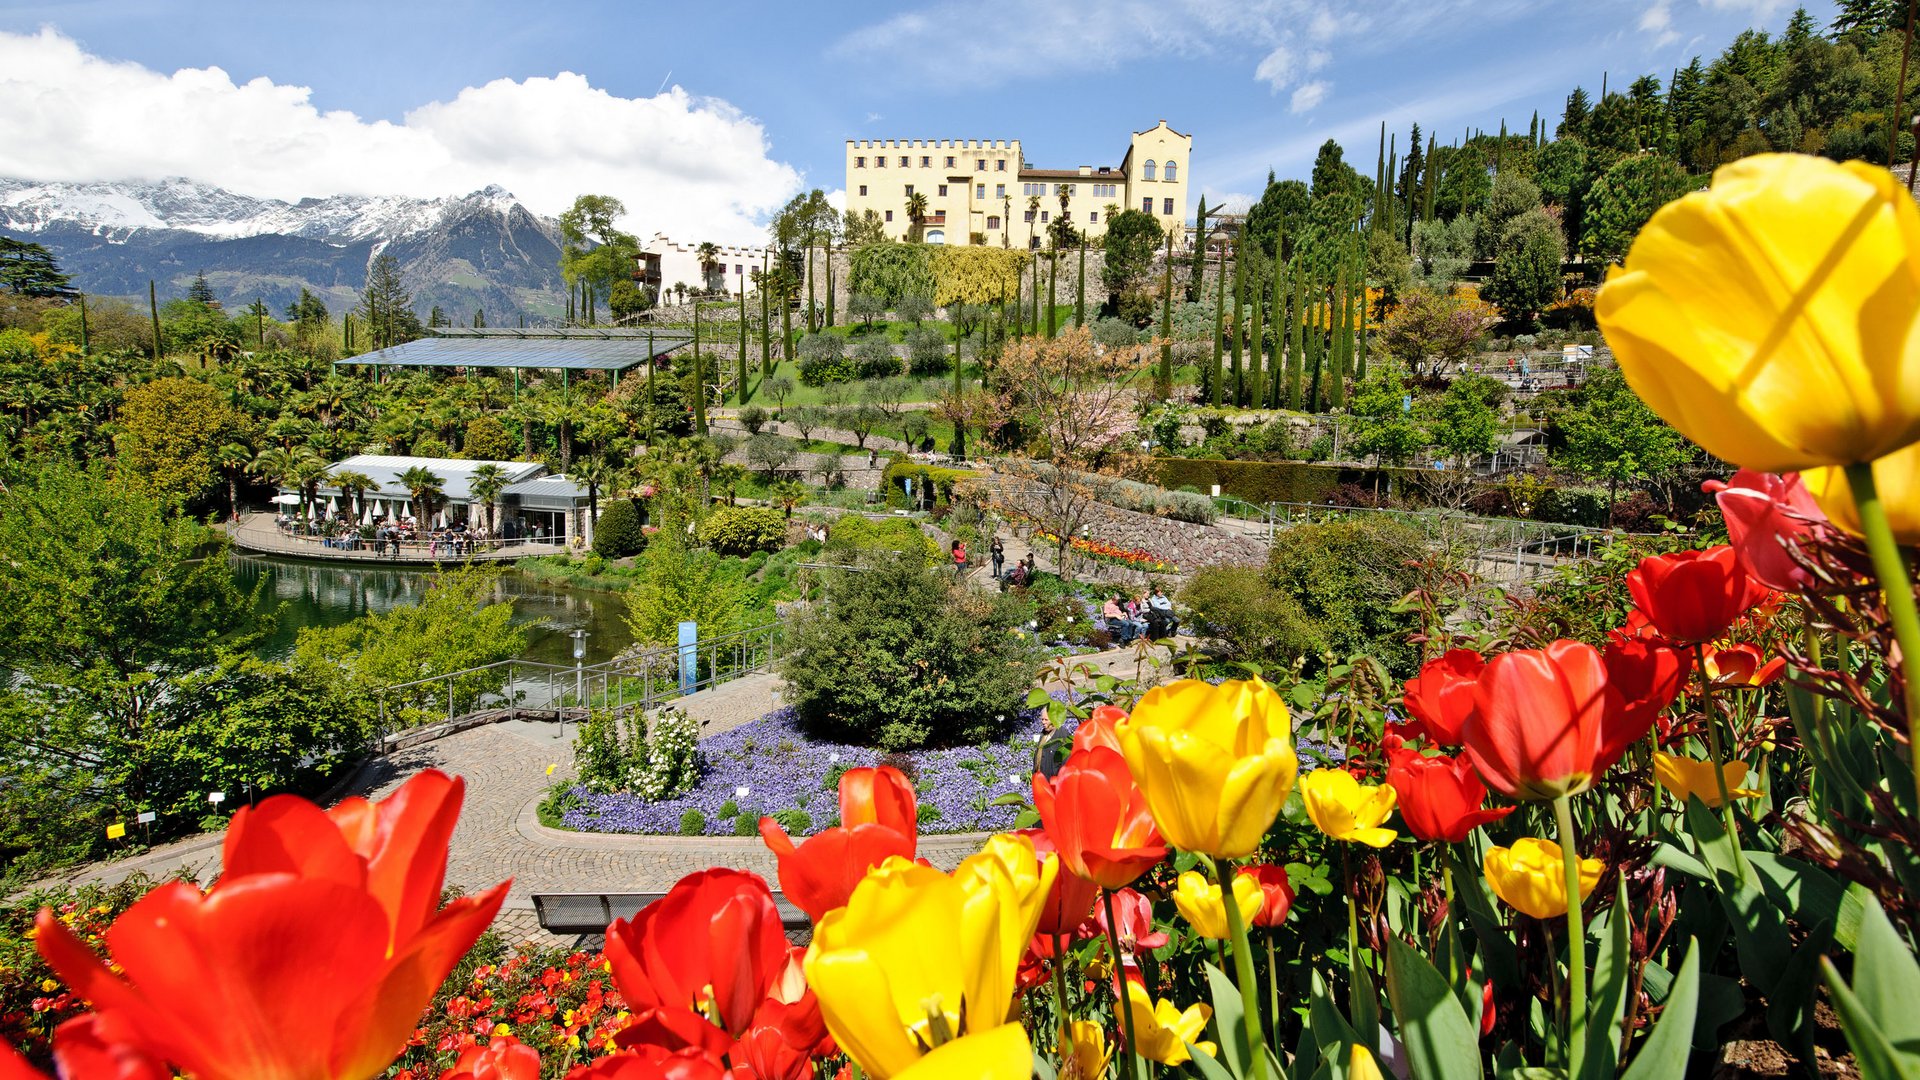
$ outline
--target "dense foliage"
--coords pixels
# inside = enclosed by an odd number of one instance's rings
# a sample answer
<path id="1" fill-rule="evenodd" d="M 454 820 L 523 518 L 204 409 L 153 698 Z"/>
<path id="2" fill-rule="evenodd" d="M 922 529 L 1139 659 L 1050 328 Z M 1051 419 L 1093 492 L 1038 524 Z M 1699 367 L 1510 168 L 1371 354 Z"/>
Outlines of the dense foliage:
<path id="1" fill-rule="evenodd" d="M 1038 664 L 1025 638 L 1013 633 L 1024 620 L 1023 607 L 1005 596 L 956 587 L 948 573 L 905 559 L 878 558 L 840 576 L 828 586 L 824 606 L 800 616 L 791 630 L 792 652 L 781 668 L 791 699 L 803 723 L 829 736 L 885 749 L 982 741 L 1004 728 L 1011 704 L 1019 701 Z"/>

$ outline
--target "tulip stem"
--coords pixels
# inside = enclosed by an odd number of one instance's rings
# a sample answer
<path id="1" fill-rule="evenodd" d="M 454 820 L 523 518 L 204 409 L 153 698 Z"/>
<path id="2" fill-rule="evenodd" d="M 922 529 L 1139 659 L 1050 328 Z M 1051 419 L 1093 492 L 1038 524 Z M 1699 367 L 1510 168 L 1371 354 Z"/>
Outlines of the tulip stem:
<path id="1" fill-rule="evenodd" d="M 1579 857 L 1576 849 L 1570 798 L 1563 794 L 1553 800 L 1564 869 L 1566 894 L 1566 919 L 1568 934 L 1568 1076 L 1580 1076 L 1585 1050 L 1586 1004 L 1586 963 L 1582 922 Z"/>
<path id="2" fill-rule="evenodd" d="M 1917 797 L 1920 797 L 1920 607 L 1916 606 L 1913 585 L 1902 553 L 1877 490 L 1871 463 L 1848 465 L 1844 471 L 1858 512 L 1866 544 L 1884 595 L 1890 623 L 1901 652 L 1900 668 L 1904 683 L 1909 758 Z"/>
<path id="3" fill-rule="evenodd" d="M 1136 1080 L 1142 1080 L 1140 1073 L 1140 1058 L 1136 1040 L 1135 1027 L 1130 1000 L 1128 995 L 1125 962 L 1121 954 L 1113 890 L 1103 886 L 1101 890 L 1106 918 L 1108 943 L 1113 965 L 1117 995 L 1116 1010 L 1120 1013 L 1125 1037 L 1129 1074 Z"/>
<path id="4" fill-rule="evenodd" d="M 1722 747 L 1718 731 L 1718 721 L 1711 694 L 1711 681 L 1705 668 L 1704 645 L 1695 644 L 1695 658 L 1702 684 L 1701 703 L 1723 822 L 1732 846 L 1737 880 L 1743 886 L 1747 880 L 1746 866 L 1732 800 L 1725 776 Z"/>
<path id="5" fill-rule="evenodd" d="M 1451 868 L 1451 859 L 1447 857 L 1446 849 L 1441 848 L 1439 858 L 1442 868 L 1443 895 L 1446 907 L 1446 931 L 1448 943 L 1448 965 L 1450 982 L 1456 984 L 1460 982 L 1463 958 L 1454 911 L 1454 889 Z"/>
<path id="6" fill-rule="evenodd" d="M 1215 876 L 1220 885 L 1230 933 L 1233 943 L 1233 960 L 1242 999 L 1242 1010 L 1251 1065 L 1251 1080 L 1267 1080 L 1267 1052 L 1258 1005 L 1259 997 L 1250 941 L 1245 919 L 1234 894 L 1232 865 L 1227 863 L 1217 867 Z"/>
<path id="7" fill-rule="evenodd" d="M 1050 936 L 1054 947 L 1052 971 L 1058 1003 L 1058 1029 L 1064 1041 L 1070 1028 L 1071 1019 L 1064 968 L 1066 956 L 1065 939 L 1063 935 L 1057 933 Z M 1063 1058 L 1067 1048 L 1061 1047 Z"/>

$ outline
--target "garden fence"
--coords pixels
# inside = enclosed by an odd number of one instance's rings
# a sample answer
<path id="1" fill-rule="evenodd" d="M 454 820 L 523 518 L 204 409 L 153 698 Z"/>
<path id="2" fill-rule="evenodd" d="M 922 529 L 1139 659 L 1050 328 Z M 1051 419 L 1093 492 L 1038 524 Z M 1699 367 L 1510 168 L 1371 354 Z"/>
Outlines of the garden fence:
<path id="1" fill-rule="evenodd" d="M 377 692 L 380 741 L 399 731 L 434 725 L 502 718 L 512 714 L 552 712 L 556 717 L 578 716 L 593 708 L 622 712 L 651 710 L 685 695 L 748 675 L 767 671 L 786 653 L 784 623 L 773 621 L 755 627 L 698 641 L 693 648 L 694 679 L 682 685 L 683 650 L 676 645 L 652 646 L 600 664 L 577 667 L 522 659 L 507 660 L 385 687 Z"/>

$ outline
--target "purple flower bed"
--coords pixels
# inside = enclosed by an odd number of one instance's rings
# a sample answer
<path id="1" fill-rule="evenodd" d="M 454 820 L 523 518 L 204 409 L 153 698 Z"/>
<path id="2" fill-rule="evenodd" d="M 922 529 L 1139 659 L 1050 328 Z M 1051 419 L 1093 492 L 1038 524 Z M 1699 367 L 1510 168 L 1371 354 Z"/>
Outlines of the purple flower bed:
<path id="1" fill-rule="evenodd" d="M 811 820 L 810 834 L 837 822 L 837 775 L 840 768 L 877 765 L 885 754 L 873 748 L 814 741 L 802 732 L 791 707 L 783 707 L 758 720 L 701 741 L 701 775 L 694 789 L 683 797 L 649 803 L 630 793 L 595 794 L 577 786 L 570 792 L 577 801 L 561 818 L 566 828 L 584 831 L 676 835 L 688 810 L 703 814 L 706 835 L 733 835 L 734 821 L 720 814 L 728 801 L 755 818 L 791 809 L 803 810 Z M 910 760 L 920 808 L 922 834 L 1007 830 L 1013 827 L 1021 807 L 991 805 L 999 797 L 1015 793 L 1030 803 L 1034 746 L 1042 730 L 1040 709 L 1020 711 L 1006 741 L 999 744 L 912 751 L 892 756 Z M 1343 761 L 1340 749 L 1302 738 L 1298 743 L 1303 772 L 1315 766 L 1317 753 Z M 1060 729 L 1069 735 L 1079 721 L 1069 717 Z"/>
<path id="2" fill-rule="evenodd" d="M 678 834 L 686 811 L 697 810 L 704 816 L 706 835 L 732 835 L 735 822 L 720 816 L 721 807 L 730 801 L 755 818 L 797 808 L 810 816 L 814 833 L 838 818 L 837 773 L 839 767 L 876 766 L 884 755 L 876 749 L 813 740 L 801 731 L 791 707 L 783 707 L 758 720 L 701 741 L 701 778 L 686 796 L 650 803 L 628 793 L 597 794 L 575 787 L 577 802 L 561 819 L 569 829 L 619 833 Z M 1012 829 L 1019 807 L 990 805 L 1007 793 L 1029 796 L 1034 746 L 1041 729 L 1039 709 L 1019 712 L 1006 742 L 992 745 L 911 751 L 895 756 L 910 759 L 920 807 L 922 834 Z"/>

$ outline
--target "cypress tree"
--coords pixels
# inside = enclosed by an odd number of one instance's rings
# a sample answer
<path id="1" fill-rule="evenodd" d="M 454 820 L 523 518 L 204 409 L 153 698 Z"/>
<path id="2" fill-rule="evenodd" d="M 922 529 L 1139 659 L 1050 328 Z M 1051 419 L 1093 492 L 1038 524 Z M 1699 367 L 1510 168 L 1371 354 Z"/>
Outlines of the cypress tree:
<path id="1" fill-rule="evenodd" d="M 1248 346 L 1247 404 L 1253 408 L 1262 408 L 1265 403 L 1262 364 L 1264 325 L 1264 292 L 1258 279 L 1258 268 L 1256 268 L 1251 295 L 1251 325 Z"/>
<path id="2" fill-rule="evenodd" d="M 654 434 L 654 421 L 653 410 L 657 399 L 655 393 L 657 374 L 657 357 L 653 330 L 650 324 L 648 332 L 648 354 L 647 403 L 644 411 L 646 439 L 650 444 Z"/>
<path id="3" fill-rule="evenodd" d="M 1286 332 L 1284 321 L 1286 315 L 1285 268 L 1276 254 L 1273 270 L 1273 289 L 1269 308 L 1268 329 L 1273 341 L 1268 368 L 1269 375 L 1267 382 L 1268 407 L 1277 409 L 1284 405 L 1284 371 L 1288 362 L 1285 354 Z M 1277 250 L 1283 245 L 1276 243 Z"/>
<path id="4" fill-rule="evenodd" d="M 1169 229 L 1166 235 L 1166 249 L 1163 273 L 1163 303 L 1161 316 L 1160 335 L 1162 339 L 1157 390 L 1157 395 L 1163 400 L 1170 399 L 1173 374 L 1171 339 L 1171 314 L 1173 247 L 1173 230 Z"/>
<path id="5" fill-rule="evenodd" d="M 90 350 L 90 343 L 86 297 L 85 292 L 79 292 L 78 297 L 80 316 L 81 344 L 81 352 L 83 356 L 88 354 Z"/>
<path id="6" fill-rule="evenodd" d="M 826 297 L 825 304 L 825 325 L 831 328 L 835 323 L 835 304 L 834 251 L 831 232 L 829 232 L 824 256 Z"/>
<path id="7" fill-rule="evenodd" d="M 708 434 L 704 393 L 704 376 L 700 346 L 700 331 L 698 299 L 693 304 L 693 333 L 692 340 L 693 362 L 693 389 L 696 432 L 703 437 Z"/>
<path id="8" fill-rule="evenodd" d="M 1083 236 L 1079 249 L 1079 256 L 1074 321 L 1076 328 L 1085 326 L 1086 302 L 1086 257 L 1087 245 Z"/>
<path id="9" fill-rule="evenodd" d="M 1049 340 L 1053 339 L 1057 332 L 1057 283 L 1059 254 L 1057 243 L 1049 255 L 1049 275 L 1047 296 L 1046 331 Z"/>
<path id="10" fill-rule="evenodd" d="M 1507 137 L 1507 125 L 1502 117 L 1500 130 L 1499 141 L 1496 146 L 1495 167 L 1496 175 L 1502 170 L 1504 162 L 1504 153 Z"/>
<path id="11" fill-rule="evenodd" d="M 1376 183 L 1374 191 L 1374 202 L 1372 218 L 1372 227 L 1376 230 L 1381 230 L 1384 226 L 1387 187 L 1388 183 L 1386 121 L 1381 122 L 1376 168 Z"/>
<path id="12" fill-rule="evenodd" d="M 1344 408 L 1346 404 L 1345 383 L 1349 373 L 1350 323 L 1350 289 L 1345 267 L 1337 271 L 1334 304 L 1330 312 L 1335 320 L 1332 337 L 1333 359 L 1329 392 L 1330 405 L 1334 408 Z"/>
<path id="13" fill-rule="evenodd" d="M 1311 305 L 1307 314 L 1308 322 L 1306 329 L 1306 361 L 1310 373 L 1308 377 L 1309 385 L 1307 396 L 1308 410 L 1315 413 L 1325 411 L 1325 400 L 1322 373 L 1325 348 L 1324 327 L 1325 287 L 1315 282 L 1308 291 L 1308 299 Z"/>
<path id="14" fill-rule="evenodd" d="M 1232 403 L 1237 406 L 1245 403 L 1245 379 L 1243 367 L 1242 342 L 1244 331 L 1243 308 L 1246 284 L 1244 240 L 1244 231 L 1235 243 L 1234 258 L 1236 267 L 1231 336 L 1231 387 Z"/>
<path id="15" fill-rule="evenodd" d="M 1371 313 L 1365 276 L 1362 272 L 1359 276 L 1360 283 L 1357 305 L 1358 316 L 1356 320 L 1355 333 L 1357 337 L 1355 372 L 1356 379 L 1365 379 L 1368 372 L 1367 323 Z"/>
<path id="16" fill-rule="evenodd" d="M 1204 274 L 1206 243 L 1206 221 L 1209 214 L 1204 195 L 1199 200 L 1197 212 L 1195 239 L 1190 265 L 1190 274 L 1187 286 L 1186 300 L 1190 303 L 1200 302 Z"/>
<path id="17" fill-rule="evenodd" d="M 738 402 L 742 406 L 746 405 L 748 394 L 748 363 L 747 358 L 748 346 L 746 296 L 744 284 L 742 281 L 739 298 L 739 346 L 737 358 L 737 376 L 739 383 L 737 390 Z"/>
<path id="18" fill-rule="evenodd" d="M 1428 141 L 1426 157 L 1424 201 L 1420 219 L 1430 221 L 1434 219 L 1434 201 L 1438 170 L 1435 155 L 1437 145 L 1431 134 Z"/>
<path id="19" fill-rule="evenodd" d="M 781 291 L 780 299 L 781 321 L 783 334 L 782 349 L 782 360 L 790 364 L 793 359 L 793 341 L 790 297 L 787 292 L 789 267 L 783 255 L 783 264 L 779 280 Z"/>
<path id="20" fill-rule="evenodd" d="M 157 296 L 155 282 L 150 278 L 149 292 L 153 350 L 154 361 L 158 363 L 162 356 L 161 332 L 160 323 L 157 312 Z"/>
<path id="21" fill-rule="evenodd" d="M 1223 404 L 1222 376 L 1223 368 L 1225 294 L 1224 289 L 1224 263 L 1216 270 L 1216 322 L 1212 358 L 1209 379 L 1210 390 L 1209 395 L 1211 404 L 1217 407 Z"/>
<path id="22" fill-rule="evenodd" d="M 814 265 L 813 266 L 814 250 L 813 237 L 809 234 L 806 240 L 807 246 L 804 267 L 806 278 L 807 309 L 806 316 L 806 328 L 809 333 L 817 332 L 819 328 L 817 322 Z"/>
<path id="23" fill-rule="evenodd" d="M 770 330 L 771 326 L 770 307 L 771 282 L 769 274 L 769 260 L 767 252 L 763 249 L 763 265 L 759 285 L 761 296 L 761 316 L 760 325 L 762 376 L 763 380 L 771 376 L 773 367 L 771 353 Z"/>

